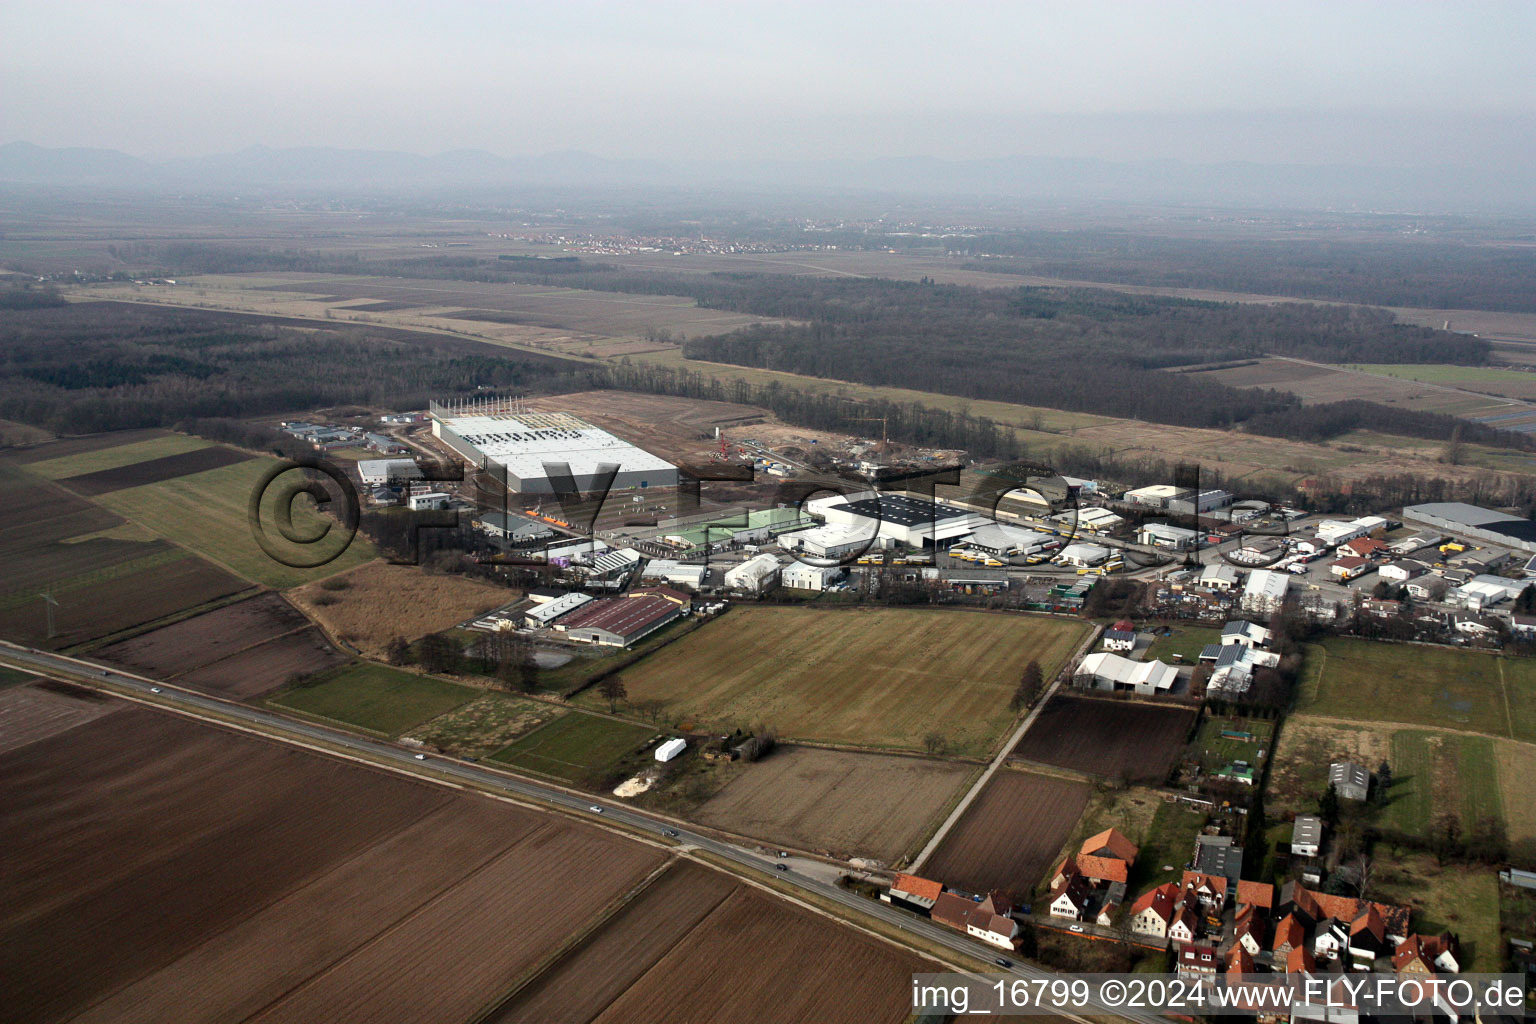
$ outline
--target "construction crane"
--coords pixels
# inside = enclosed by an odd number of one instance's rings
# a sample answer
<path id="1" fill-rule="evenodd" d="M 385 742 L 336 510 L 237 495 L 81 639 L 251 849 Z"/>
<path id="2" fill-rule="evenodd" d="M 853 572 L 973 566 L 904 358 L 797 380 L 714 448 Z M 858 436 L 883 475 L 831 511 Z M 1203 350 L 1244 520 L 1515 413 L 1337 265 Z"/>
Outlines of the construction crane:
<path id="1" fill-rule="evenodd" d="M 882 425 L 882 434 L 881 441 L 882 451 L 887 445 L 887 417 L 881 417 L 877 418 L 855 418 L 852 422 L 880 422 Z"/>

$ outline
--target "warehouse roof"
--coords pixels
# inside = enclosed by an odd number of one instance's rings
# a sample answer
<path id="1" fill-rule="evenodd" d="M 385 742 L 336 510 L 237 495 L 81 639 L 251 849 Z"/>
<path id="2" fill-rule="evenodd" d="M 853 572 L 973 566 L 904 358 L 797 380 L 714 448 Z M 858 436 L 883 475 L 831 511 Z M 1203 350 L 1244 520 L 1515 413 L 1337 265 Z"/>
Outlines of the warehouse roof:
<path id="1" fill-rule="evenodd" d="M 932 501 L 903 494 L 880 493 L 873 497 L 868 497 L 846 503 L 846 508 L 857 515 L 895 525 L 909 527 L 939 522 L 966 516 L 971 514 L 962 510 L 939 505 Z"/>
<path id="2" fill-rule="evenodd" d="M 662 620 L 679 612 L 679 605 L 675 602 L 653 594 L 603 599 L 570 615 L 562 624 L 567 629 L 600 629 L 626 638 L 644 633 Z"/>
<path id="3" fill-rule="evenodd" d="M 1536 522 L 1500 512 L 1461 502 L 1437 502 L 1404 507 L 1404 516 L 1435 519 L 1468 527 L 1478 528 L 1522 540 L 1536 540 Z"/>
<path id="4" fill-rule="evenodd" d="M 576 417 L 558 413 L 500 413 L 491 415 L 437 416 L 440 424 L 496 463 L 502 464 L 519 479 L 546 477 L 545 463 L 567 465 L 574 476 L 581 477 L 596 473 L 603 465 L 617 465 L 624 472 L 671 470 L 672 464 Z"/>

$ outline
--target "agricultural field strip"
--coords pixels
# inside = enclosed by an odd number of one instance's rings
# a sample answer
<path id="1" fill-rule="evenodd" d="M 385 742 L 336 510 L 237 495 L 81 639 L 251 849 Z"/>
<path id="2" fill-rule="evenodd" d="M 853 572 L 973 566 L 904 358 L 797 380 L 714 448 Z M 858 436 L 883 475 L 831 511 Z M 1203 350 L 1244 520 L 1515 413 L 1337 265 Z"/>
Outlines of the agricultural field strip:
<path id="1" fill-rule="evenodd" d="M 401 950 L 441 944 L 446 935 L 433 920 L 458 922 L 461 929 L 472 930 L 463 918 L 484 906 L 492 893 L 505 892 L 535 864 L 543 864 L 547 858 L 532 851 L 535 846 L 567 844 L 576 830 L 585 827 L 553 820 L 540 823 L 434 894 L 321 971 L 315 973 L 254 1016 L 251 1020 L 288 1019 L 299 1021 L 326 1019 L 330 1015 L 316 1016 L 304 1011 L 295 1016 L 290 1001 L 302 1007 L 306 1001 L 329 1005 L 325 987 L 338 987 L 344 993 L 370 978 L 379 979 L 379 972 L 361 969 L 371 961 L 396 963 Z M 664 871 L 672 858 L 663 854 L 638 887 L 626 886 L 598 908 L 593 926 L 607 919 Z M 384 984 L 420 986 L 418 979 L 395 976 Z M 561 950 L 574 939 L 569 933 L 560 938 L 554 926 L 548 929 L 550 939 L 562 942 Z M 487 993 L 490 1002 L 496 1002 L 502 993 Z M 369 991 L 376 999 L 381 994 Z"/>
<path id="2" fill-rule="evenodd" d="M 223 727 L 284 742 L 300 748 L 450 786 L 466 785 L 507 802 L 540 810 L 557 810 L 585 819 L 583 810 L 590 800 L 589 795 L 539 781 L 450 762 L 438 763 L 427 773 L 392 746 L 329 730 L 319 729 L 250 708 L 185 691 L 149 698 L 150 680 L 119 672 L 97 678 L 90 663 L 33 649 L 0 647 L 0 656 L 29 670 L 55 673 L 127 699 L 188 715 Z M 833 914 L 833 918 L 892 942 L 892 938 L 861 923 L 868 915 L 883 919 L 886 926 L 913 932 L 914 924 L 908 917 L 831 886 L 801 877 L 782 879 L 769 876 L 769 881 L 809 892 L 855 913 L 856 922 Z M 766 891 L 785 894 L 749 872 L 767 872 L 761 859 L 738 846 L 684 830 L 683 839 L 700 850 L 685 855 L 711 865 L 720 857 L 736 868 L 750 869 L 743 880 Z M 617 834 L 629 835 L 636 831 L 657 832 L 663 827 L 657 818 L 618 807 L 603 823 Z M 922 932 L 925 940 L 968 957 L 976 957 L 974 944 L 937 925 Z M 1014 976 L 1029 978 L 1055 978 L 1050 972 L 1020 964 L 1013 967 Z M 1142 1024 L 1162 1024 L 1155 1016 L 1133 1010 L 1112 1014 Z M 791 901 L 825 914 L 826 910 L 791 896 Z M 1083 1017 L 1064 1015 L 1082 1024 L 1088 1024 Z"/>

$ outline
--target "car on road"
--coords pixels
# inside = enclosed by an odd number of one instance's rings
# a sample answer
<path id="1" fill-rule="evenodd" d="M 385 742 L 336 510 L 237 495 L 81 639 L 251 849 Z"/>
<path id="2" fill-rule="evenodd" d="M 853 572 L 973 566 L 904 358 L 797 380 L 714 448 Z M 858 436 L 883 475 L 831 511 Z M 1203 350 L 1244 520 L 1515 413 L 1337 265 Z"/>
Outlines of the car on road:
<path id="1" fill-rule="evenodd" d="M 413 756 L 417 761 L 425 761 L 428 757 L 423 753 L 419 753 Z"/>
<path id="2" fill-rule="evenodd" d="M 151 687 L 150 690 L 153 693 L 158 694 L 162 692 L 160 687 Z"/>
<path id="3" fill-rule="evenodd" d="M 1012 968 L 1012 963 L 1008 959 L 1000 957 L 994 959 L 994 963 L 1004 968 Z"/>
<path id="4" fill-rule="evenodd" d="M 788 872 L 790 868 L 786 865 L 782 864 L 775 865 L 777 871 L 784 872 Z"/>
<path id="5" fill-rule="evenodd" d="M 1082 925 L 1072 925 L 1069 930 L 1074 933 L 1082 934 L 1086 931 Z"/>
<path id="6" fill-rule="evenodd" d="M 588 809 L 591 813 L 600 814 L 604 813 L 604 808 L 598 805 L 590 805 Z"/>
<path id="7" fill-rule="evenodd" d="M 670 828 L 665 828 L 661 831 L 663 835 L 670 838 L 677 838 L 681 835 L 678 830 Z"/>

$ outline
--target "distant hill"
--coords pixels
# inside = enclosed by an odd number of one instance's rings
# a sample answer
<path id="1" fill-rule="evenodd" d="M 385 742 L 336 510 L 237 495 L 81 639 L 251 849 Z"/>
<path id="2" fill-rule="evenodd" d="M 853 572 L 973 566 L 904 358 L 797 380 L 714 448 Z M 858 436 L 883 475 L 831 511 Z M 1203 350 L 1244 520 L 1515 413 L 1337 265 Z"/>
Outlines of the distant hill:
<path id="1" fill-rule="evenodd" d="M 1261 207 L 1345 207 L 1402 211 L 1536 210 L 1536 196 L 1516 177 L 1492 170 L 1456 167 L 1395 168 L 1244 163 L 1205 163 L 1026 157 L 967 160 L 915 157 L 860 160 L 752 160 L 682 161 L 615 160 L 577 151 L 508 159 L 482 150 L 461 150 L 429 156 L 404 152 L 316 147 L 277 149 L 258 145 L 238 152 L 153 162 L 112 150 L 77 148 L 50 149 L 23 142 L 0 145 L 0 183 L 168 188 L 274 187 L 327 190 L 406 190 L 505 187 L 593 187 L 761 189 L 831 193 L 864 192 L 940 196 L 988 196 L 1049 201 L 1140 202 Z"/>

